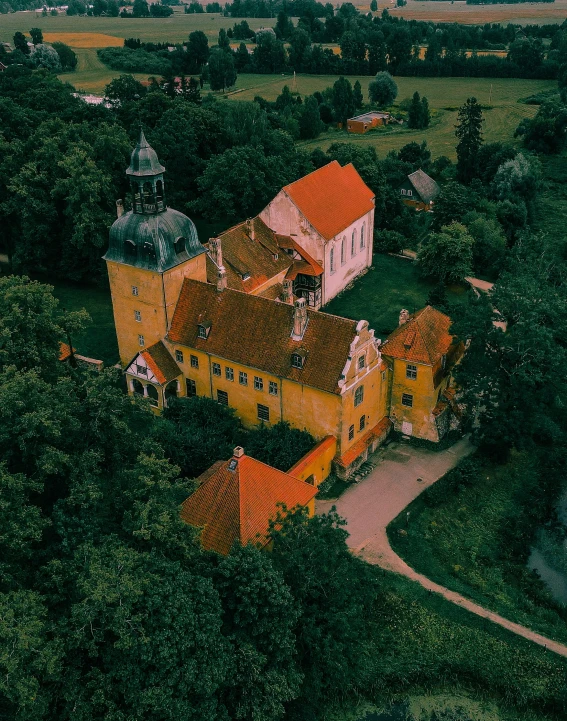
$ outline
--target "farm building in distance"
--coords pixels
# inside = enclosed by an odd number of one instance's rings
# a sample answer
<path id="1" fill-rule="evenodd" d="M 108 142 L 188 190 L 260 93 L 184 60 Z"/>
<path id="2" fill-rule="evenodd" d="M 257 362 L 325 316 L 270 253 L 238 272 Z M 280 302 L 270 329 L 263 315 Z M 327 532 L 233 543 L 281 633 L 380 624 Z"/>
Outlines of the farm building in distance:
<path id="1" fill-rule="evenodd" d="M 439 185 L 421 169 L 420 169 L 409 175 L 399 188 L 400 195 L 404 204 L 417 210 L 422 210 L 431 211 L 433 207 L 433 203 L 440 191 Z"/>
<path id="2" fill-rule="evenodd" d="M 347 120 L 347 131 L 351 133 L 363 134 L 376 127 L 387 125 L 391 120 L 391 114 L 386 112 L 371 111 Z"/>

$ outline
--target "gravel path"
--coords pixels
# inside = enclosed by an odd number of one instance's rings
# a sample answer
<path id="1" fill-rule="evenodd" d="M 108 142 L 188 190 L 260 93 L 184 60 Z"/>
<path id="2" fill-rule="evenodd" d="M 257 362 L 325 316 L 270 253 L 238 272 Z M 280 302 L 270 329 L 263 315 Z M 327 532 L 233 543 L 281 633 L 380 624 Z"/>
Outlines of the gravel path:
<path id="1" fill-rule="evenodd" d="M 466 437 L 445 451 L 435 452 L 404 445 L 393 444 L 377 453 L 372 460 L 378 465 L 363 481 L 350 487 L 337 501 L 317 501 L 316 512 L 320 514 L 335 506 L 339 514 L 348 521 L 347 529 L 350 534 L 347 542 L 354 552 L 369 563 L 400 574 L 418 583 L 427 590 L 440 594 L 449 601 L 520 636 L 540 645 L 557 654 L 567 658 L 567 646 L 547 638 L 527 628 L 515 623 L 432 581 L 412 568 L 395 553 L 389 543 L 386 532 L 387 525 L 426 488 L 434 483 L 462 459 L 475 449 Z"/>

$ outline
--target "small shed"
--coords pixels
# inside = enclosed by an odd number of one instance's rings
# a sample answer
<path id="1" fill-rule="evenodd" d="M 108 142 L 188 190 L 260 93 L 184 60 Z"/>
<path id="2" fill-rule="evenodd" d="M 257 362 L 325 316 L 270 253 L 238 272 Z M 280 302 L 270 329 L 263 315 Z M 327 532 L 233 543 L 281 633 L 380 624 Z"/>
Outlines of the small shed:
<path id="1" fill-rule="evenodd" d="M 399 193 L 404 204 L 417 210 L 422 210 L 431 211 L 433 208 L 434 201 L 440 191 L 439 185 L 429 176 L 424 171 L 420 169 L 409 175 L 399 188 Z"/>
<path id="2" fill-rule="evenodd" d="M 371 111 L 347 120 L 347 131 L 351 133 L 362 134 L 376 127 L 385 125 L 389 123 L 391 119 L 391 114 L 387 112 Z"/>

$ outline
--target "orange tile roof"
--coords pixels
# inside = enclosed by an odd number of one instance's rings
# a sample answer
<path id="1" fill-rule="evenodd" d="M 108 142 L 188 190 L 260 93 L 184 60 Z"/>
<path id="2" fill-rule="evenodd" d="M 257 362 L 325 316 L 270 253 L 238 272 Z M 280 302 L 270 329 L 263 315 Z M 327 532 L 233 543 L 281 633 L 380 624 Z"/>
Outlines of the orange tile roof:
<path id="1" fill-rule="evenodd" d="M 364 182 L 351 163 L 343 167 L 335 160 L 319 169 L 291 184 L 284 187 L 283 191 L 287 194 L 309 222 L 326 240 L 330 240 L 343 231 L 350 225 L 374 208 L 374 193 Z"/>
<path id="2" fill-rule="evenodd" d="M 180 376 L 181 370 L 161 340 L 156 343 L 143 351 L 139 355 L 143 357 L 147 364 L 159 383 L 162 385 Z"/>
<path id="3" fill-rule="evenodd" d="M 324 271 L 323 267 L 303 248 L 292 238 L 288 236 L 277 235 L 278 242 L 281 248 L 286 249 L 291 249 L 297 252 L 300 257 L 302 258 L 304 263 L 311 267 L 305 271 L 299 271 L 307 275 L 316 276 L 322 275 Z M 293 271 L 291 267 L 286 277 L 290 277 L 289 273 Z"/>
<path id="4" fill-rule="evenodd" d="M 344 468 L 348 468 L 371 444 L 375 440 L 385 438 L 389 431 L 392 425 L 392 421 L 388 417 L 384 417 L 379 423 L 370 430 L 356 443 L 341 456 L 335 459 L 335 463 Z"/>
<path id="5" fill-rule="evenodd" d="M 410 317 L 408 321 L 394 330 L 380 348 L 383 355 L 433 366 L 438 362 L 443 355 L 447 354 L 454 342 L 454 338 L 449 331 L 452 322 L 450 317 L 430 306 L 427 306 Z"/>
<path id="6" fill-rule="evenodd" d="M 203 528 L 201 539 L 204 548 L 226 555 L 237 540 L 244 546 L 249 542 L 263 546 L 268 542 L 269 521 L 278 514 L 278 503 L 284 503 L 288 509 L 307 504 L 318 493 L 316 488 L 287 474 L 248 456 L 244 455 L 220 464 L 182 505 L 181 518 L 188 524 Z M 229 470 L 234 463 L 234 470 Z"/>
<path id="7" fill-rule="evenodd" d="M 60 342 L 59 351 L 59 361 L 65 361 L 71 357 L 72 353 L 76 352 L 76 348 L 72 348 L 68 344 Z"/>
<path id="8" fill-rule="evenodd" d="M 261 286 L 269 280 L 283 272 L 292 265 L 293 261 L 287 254 L 280 250 L 275 233 L 258 217 L 251 220 L 254 238 L 250 237 L 246 221 L 231 228 L 218 236 L 221 241 L 223 264 L 227 273 L 227 283 L 229 288 L 249 293 Z M 207 280 L 211 283 L 216 283 L 217 273 L 217 266 L 207 255 Z"/>
<path id="9" fill-rule="evenodd" d="M 214 285 L 185 278 L 173 317 L 168 337 L 170 341 L 281 377 L 332 393 L 339 393 L 338 383 L 350 352 L 350 345 L 356 336 L 357 322 L 307 309 L 308 323 L 302 340 L 296 341 L 290 338 L 293 326 L 294 306 L 227 289 L 219 293 Z M 297 350 L 304 350 L 306 359 L 302 369 L 291 366 L 291 354 Z M 198 338 L 198 324 L 204 321 L 212 323 L 207 339 Z"/>

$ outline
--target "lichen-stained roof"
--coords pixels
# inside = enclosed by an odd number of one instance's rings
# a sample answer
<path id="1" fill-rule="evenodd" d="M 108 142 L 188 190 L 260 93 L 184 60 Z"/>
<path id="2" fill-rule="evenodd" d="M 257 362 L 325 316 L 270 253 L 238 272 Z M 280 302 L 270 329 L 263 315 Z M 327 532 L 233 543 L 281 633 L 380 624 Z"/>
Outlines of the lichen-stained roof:
<path id="1" fill-rule="evenodd" d="M 140 134 L 138 142 L 131 155 L 130 165 L 126 171 L 127 175 L 135 177 L 151 177 L 165 172 L 165 168 L 160 163 L 157 154 L 147 141 L 142 130 L 140 130 Z"/>
<path id="2" fill-rule="evenodd" d="M 433 366 L 443 355 L 447 354 L 454 342 L 454 338 L 449 331 L 452 322 L 450 317 L 430 306 L 427 306 L 410 317 L 408 321 L 394 330 L 380 348 L 382 355 Z"/>
<path id="3" fill-rule="evenodd" d="M 420 169 L 408 176 L 408 179 L 424 203 L 428 203 L 436 198 L 440 191 L 440 187 L 435 181 L 422 170 Z"/>
<path id="4" fill-rule="evenodd" d="M 218 465 L 213 472 L 205 471 L 205 480 L 197 479 L 199 487 L 182 505 L 181 518 L 188 524 L 203 528 L 201 539 L 204 548 L 226 556 L 232 547 L 237 540 L 244 546 L 249 542 L 263 547 L 268 541 L 269 521 L 277 516 L 279 510 L 278 504 L 283 503 L 289 509 L 309 503 L 318 492 L 315 487 L 248 456 L 244 455 Z"/>
<path id="5" fill-rule="evenodd" d="M 161 340 L 139 353 L 145 360 L 148 366 L 160 384 L 160 386 L 180 376 L 182 372 Z"/>
<path id="6" fill-rule="evenodd" d="M 279 248 L 275 233 L 257 216 L 250 221 L 251 225 L 250 230 L 246 222 L 241 223 L 226 231 L 220 235 L 223 263 L 226 270 L 228 287 L 232 289 L 250 293 L 284 271 L 292 265 L 293 261 L 288 255 Z M 207 278 L 210 283 L 216 283 L 218 268 L 211 259 L 207 256 Z"/>
<path id="7" fill-rule="evenodd" d="M 189 347 L 331 393 L 339 393 L 338 383 L 349 355 L 350 346 L 357 334 L 355 321 L 307 309 L 308 323 L 301 341 L 292 341 L 294 306 L 228 289 L 218 292 L 216 286 L 185 278 L 173 317 L 168 337 L 171 342 Z M 299 349 L 306 351 L 306 360 L 302 369 L 291 367 L 291 354 Z M 198 338 L 198 324 L 204 320 L 212 323 L 207 339 Z"/>
<path id="8" fill-rule="evenodd" d="M 284 191 L 310 223 L 324 239 L 330 240 L 343 231 L 354 222 L 374 208 L 374 193 L 364 182 L 352 164 L 342 167 L 336 160 L 283 188 Z"/>

